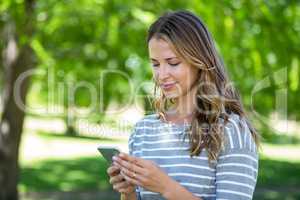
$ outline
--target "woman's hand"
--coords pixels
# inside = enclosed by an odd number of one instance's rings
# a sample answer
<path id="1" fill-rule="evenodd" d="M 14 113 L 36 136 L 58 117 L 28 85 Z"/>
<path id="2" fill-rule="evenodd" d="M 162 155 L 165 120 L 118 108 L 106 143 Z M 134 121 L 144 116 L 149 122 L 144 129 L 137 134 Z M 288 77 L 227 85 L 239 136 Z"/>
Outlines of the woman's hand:
<path id="1" fill-rule="evenodd" d="M 152 161 L 147 160 L 131 156 L 122 152 L 119 156 L 114 156 L 113 158 L 115 165 L 121 169 L 121 173 L 128 182 L 134 185 L 137 185 L 142 187 L 153 192 L 161 193 L 162 194 L 169 190 L 171 185 L 174 181 L 163 171 Z"/>
<path id="2" fill-rule="evenodd" d="M 124 175 L 123 177 L 120 173 L 120 168 L 114 165 L 112 165 L 107 169 L 107 173 L 110 177 L 110 178 L 109 182 L 113 185 L 113 189 L 119 192 L 127 195 L 132 194 L 135 190 L 135 186 L 129 182 L 124 179 Z"/>

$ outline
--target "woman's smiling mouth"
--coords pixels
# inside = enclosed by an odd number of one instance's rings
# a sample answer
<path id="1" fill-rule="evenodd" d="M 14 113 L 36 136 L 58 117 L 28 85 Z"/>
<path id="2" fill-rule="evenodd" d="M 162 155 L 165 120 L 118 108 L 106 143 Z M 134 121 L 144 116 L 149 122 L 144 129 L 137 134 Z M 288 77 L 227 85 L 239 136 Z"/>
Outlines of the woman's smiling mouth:
<path id="1" fill-rule="evenodd" d="M 174 82 L 172 83 L 167 83 L 161 84 L 161 88 L 165 90 L 169 90 L 173 88 L 174 87 L 176 83 Z"/>

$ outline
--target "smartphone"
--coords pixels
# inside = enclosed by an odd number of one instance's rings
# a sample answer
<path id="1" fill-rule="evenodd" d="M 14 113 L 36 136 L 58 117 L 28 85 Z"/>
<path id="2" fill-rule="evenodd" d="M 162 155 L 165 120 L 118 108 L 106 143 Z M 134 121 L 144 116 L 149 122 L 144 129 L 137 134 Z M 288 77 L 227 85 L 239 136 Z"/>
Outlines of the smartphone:
<path id="1" fill-rule="evenodd" d="M 120 153 L 120 149 L 118 147 L 112 146 L 100 146 L 97 148 L 100 153 L 110 165 L 111 165 L 113 161 L 112 158 L 114 156 Z"/>

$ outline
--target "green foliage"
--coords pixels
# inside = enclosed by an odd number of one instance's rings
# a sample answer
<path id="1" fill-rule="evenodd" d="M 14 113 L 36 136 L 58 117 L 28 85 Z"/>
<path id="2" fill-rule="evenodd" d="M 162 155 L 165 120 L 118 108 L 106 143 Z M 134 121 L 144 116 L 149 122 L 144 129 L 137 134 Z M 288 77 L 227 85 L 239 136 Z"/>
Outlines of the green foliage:
<path id="1" fill-rule="evenodd" d="M 87 108 L 94 103 L 95 105 L 87 116 L 93 118 L 100 118 L 110 103 L 115 102 L 121 106 L 131 103 L 133 92 L 128 82 L 128 77 L 132 82 L 134 87 L 138 87 L 145 81 L 151 81 L 152 74 L 147 53 L 147 45 L 145 41 L 148 27 L 159 15 L 168 10 L 187 9 L 192 11 L 202 18 L 215 39 L 217 47 L 224 60 L 231 78 L 235 85 L 240 91 L 247 110 L 251 112 L 256 112 L 266 117 L 272 112 L 285 112 L 283 107 L 278 108 L 280 94 L 286 91 L 288 117 L 299 120 L 299 80 L 300 72 L 299 68 L 300 42 L 300 2 L 295 0 L 268 1 L 256 0 L 245 1 L 241 0 L 229 1 L 202 1 L 164 0 L 151 2 L 142 0 L 131 1 L 109 0 L 68 0 L 60 1 L 50 0 L 48 1 L 37 1 L 36 7 L 36 27 L 35 36 L 31 43 L 37 55 L 38 69 L 43 72 L 35 75 L 29 99 L 38 99 L 37 103 L 61 105 L 65 108 L 64 114 L 69 113 L 68 109 L 79 108 Z M 22 23 L 23 1 L 4 0 L 0 5 L 0 29 L 13 16 L 18 23 Z M 101 83 L 101 76 L 106 70 L 118 70 L 125 74 L 108 73 Z M 148 90 L 142 87 L 138 94 L 147 94 Z M 70 90 L 72 86 L 80 84 L 74 91 Z M 22 29 L 18 31 L 22 41 Z M 4 45 L 1 40 L 0 45 L 2 50 Z"/>

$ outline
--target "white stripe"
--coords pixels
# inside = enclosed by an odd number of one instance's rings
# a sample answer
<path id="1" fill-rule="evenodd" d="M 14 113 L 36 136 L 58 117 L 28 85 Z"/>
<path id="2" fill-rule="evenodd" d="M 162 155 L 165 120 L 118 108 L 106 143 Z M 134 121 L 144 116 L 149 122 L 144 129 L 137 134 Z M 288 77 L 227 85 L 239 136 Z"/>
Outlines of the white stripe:
<path id="1" fill-rule="evenodd" d="M 193 195 L 201 197 L 214 197 L 217 195 L 213 194 L 203 194 L 193 193 Z M 155 193 L 150 191 L 140 191 L 141 194 L 155 195 L 159 195 L 159 193 Z"/>
<path id="2" fill-rule="evenodd" d="M 217 189 L 217 192 L 225 193 L 229 193 L 238 195 L 245 196 L 251 199 L 252 199 L 252 196 L 245 193 L 233 191 L 231 190 Z"/>
<path id="3" fill-rule="evenodd" d="M 171 131 L 173 132 L 164 133 L 150 134 L 141 134 L 134 136 L 138 138 L 139 137 L 159 137 L 167 135 L 177 135 L 182 133 L 184 131 Z"/>
<path id="4" fill-rule="evenodd" d="M 164 140 L 152 141 L 144 141 L 137 143 L 133 144 L 136 146 L 139 146 L 143 144 L 155 144 L 166 143 L 177 142 L 181 142 L 184 140 L 180 139 L 168 139 Z M 185 142 L 186 144 L 186 141 Z"/>
<path id="5" fill-rule="evenodd" d="M 169 176 L 177 176 L 192 177 L 204 179 L 215 180 L 215 177 L 205 176 L 201 175 L 197 175 L 190 173 L 168 173 Z"/>
<path id="6" fill-rule="evenodd" d="M 193 195 L 200 197 L 214 197 L 217 195 L 213 194 L 203 194 L 193 193 Z M 156 193 L 148 191 L 142 191 L 139 193 L 144 194 L 153 195 L 157 195 L 160 193 Z"/>
<path id="7" fill-rule="evenodd" d="M 254 138 L 251 138 L 251 142 L 253 149 L 253 151 L 256 150 L 256 145 L 253 139 Z"/>
<path id="8" fill-rule="evenodd" d="M 224 128 L 227 129 L 227 134 L 229 138 L 230 146 L 232 148 L 234 148 L 233 141 L 231 136 L 231 132 L 229 128 L 227 127 Z"/>
<path id="9" fill-rule="evenodd" d="M 150 148 L 152 149 L 141 148 L 141 151 L 154 151 L 169 150 L 189 150 L 189 146 L 188 148 L 186 147 L 166 147 L 164 148 Z"/>
<path id="10" fill-rule="evenodd" d="M 238 139 L 240 148 L 242 148 L 242 142 L 240 130 L 238 126 L 237 122 L 236 122 L 233 120 L 229 118 L 229 120 L 232 124 L 233 123 L 234 126 L 237 134 L 238 135 Z"/>
<path id="11" fill-rule="evenodd" d="M 134 141 L 134 140 L 130 140 L 128 143 L 129 147 Z"/>
<path id="12" fill-rule="evenodd" d="M 173 128 L 173 127 L 169 125 L 165 126 L 167 125 L 160 125 L 158 126 L 157 124 L 153 124 L 153 126 L 146 125 L 142 126 L 138 126 L 134 128 L 137 130 L 149 129 L 152 130 L 163 130 L 167 129 L 170 130 L 175 129 L 179 129 L 177 128 Z M 184 127 L 182 124 L 182 128 Z M 187 127 L 186 125 L 185 127 Z"/>
<path id="13" fill-rule="evenodd" d="M 252 151 L 252 136 L 250 132 L 248 135 L 249 141 L 248 145 L 249 143 L 249 150 Z"/>
<path id="14" fill-rule="evenodd" d="M 183 140 L 179 139 L 166 139 L 166 140 L 150 141 L 145 141 L 134 143 L 134 146 L 139 146 L 143 144 L 157 144 L 164 143 L 179 142 L 183 142 Z M 184 141 L 184 143 L 189 143 L 186 141 Z"/>
<path id="15" fill-rule="evenodd" d="M 240 176 L 248 178 L 254 181 L 255 183 L 256 181 L 256 179 L 251 176 L 250 176 L 246 174 L 239 173 L 233 172 L 218 172 L 217 171 L 216 176 L 226 175 L 239 176 Z"/>
<path id="16" fill-rule="evenodd" d="M 165 126 L 160 126 L 154 125 L 152 126 L 146 126 L 136 127 L 136 130 L 142 130 L 146 129 L 155 130 L 163 129 L 164 127 Z"/>
<path id="17" fill-rule="evenodd" d="M 203 157 L 195 156 L 192 158 L 188 155 L 180 155 L 176 156 L 142 156 L 142 158 L 149 159 L 167 159 L 182 158 L 186 158 L 195 159 L 204 160 L 208 160 L 208 158 L 207 157 Z"/>
<path id="18" fill-rule="evenodd" d="M 140 151 L 133 151 L 132 154 L 141 153 L 143 152 L 139 150 Z"/>
<path id="19" fill-rule="evenodd" d="M 193 195 L 200 197 L 214 197 L 217 195 L 213 194 L 203 194 L 193 193 Z"/>
<path id="20" fill-rule="evenodd" d="M 216 184 L 224 183 L 229 184 L 238 185 L 239 186 L 243 186 L 251 189 L 254 190 L 254 186 L 247 184 L 239 182 L 231 181 L 221 180 L 223 181 L 216 181 Z"/>
<path id="21" fill-rule="evenodd" d="M 244 164 L 230 163 L 226 163 L 222 164 L 218 164 L 217 167 L 229 166 L 233 166 L 244 167 L 252 170 L 256 172 L 257 172 L 257 168 L 256 170 L 254 167 Z"/>
<path id="22" fill-rule="evenodd" d="M 149 194 L 154 195 L 158 195 L 160 193 L 156 193 L 148 191 L 142 191 L 139 193 L 144 194 Z"/>
<path id="23" fill-rule="evenodd" d="M 247 135 L 249 135 L 247 131 L 246 130 L 246 125 L 245 124 L 247 123 L 243 124 L 243 128 L 244 138 L 244 145 L 246 149 L 247 147 Z"/>
<path id="24" fill-rule="evenodd" d="M 201 185 L 192 183 L 184 182 L 180 182 L 180 185 L 188 186 L 192 187 L 203 188 L 215 188 L 215 185 Z"/>
<path id="25" fill-rule="evenodd" d="M 136 130 L 151 129 L 149 130 L 163 130 L 167 129 L 169 130 L 178 129 L 177 127 L 173 128 L 172 126 L 168 125 L 161 125 L 153 124 L 153 126 L 149 125 L 139 126 L 135 127 Z M 182 124 L 182 128 L 184 127 Z M 186 125 L 185 127 L 187 127 Z"/>
<path id="26" fill-rule="evenodd" d="M 143 119 L 142 122 L 160 122 L 160 119 L 155 118 L 151 119 L 152 118 L 148 119 L 150 118 L 146 119 Z"/>
<path id="27" fill-rule="evenodd" d="M 250 159 L 255 162 L 257 163 L 258 162 L 257 159 L 251 156 L 243 154 L 230 154 L 228 155 L 220 156 L 219 159 L 223 159 L 231 157 L 242 157 Z"/>
<path id="28" fill-rule="evenodd" d="M 214 171 L 216 170 L 208 167 L 206 167 L 197 165 L 189 164 L 181 163 L 179 164 L 169 164 L 161 165 L 159 166 L 163 168 L 164 167 L 188 167 L 200 169 L 205 169 L 211 171 L 215 172 Z"/>
<path id="29" fill-rule="evenodd" d="M 150 119 L 152 118 L 148 119 L 150 118 L 146 119 L 146 118 L 142 120 L 141 119 L 141 123 L 146 122 L 156 122 L 157 123 L 158 122 L 162 124 L 164 126 L 171 126 L 176 125 L 177 127 L 177 124 L 175 124 L 171 122 L 164 122 L 160 120 L 162 119 L 156 118 Z M 189 126 L 187 123 L 185 126 Z M 180 126 L 182 125 L 180 124 L 178 125 Z"/>

